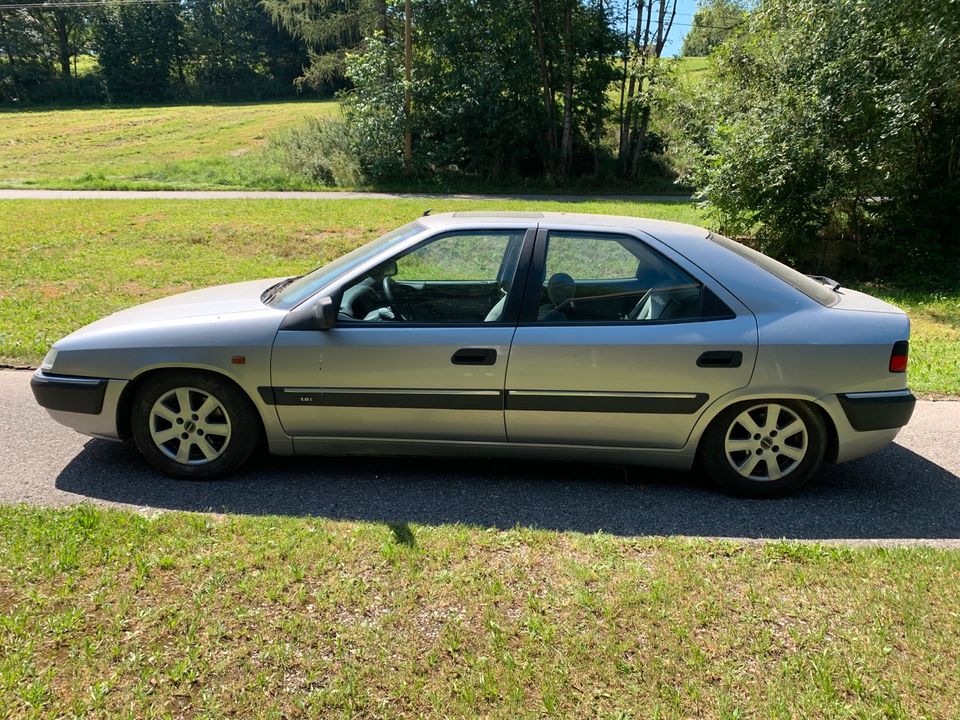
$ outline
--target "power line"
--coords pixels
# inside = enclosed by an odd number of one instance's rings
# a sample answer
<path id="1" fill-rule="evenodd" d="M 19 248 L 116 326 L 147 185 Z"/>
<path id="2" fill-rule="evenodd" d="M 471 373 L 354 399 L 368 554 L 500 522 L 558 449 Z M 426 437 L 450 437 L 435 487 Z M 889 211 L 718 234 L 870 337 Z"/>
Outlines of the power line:
<path id="1" fill-rule="evenodd" d="M 181 0 L 112 0 L 108 2 L 103 0 L 72 0 L 64 2 L 30 2 L 0 5 L 0 10 L 35 9 L 55 9 L 67 7 L 110 7 L 132 5 L 165 5 L 180 4 Z"/>

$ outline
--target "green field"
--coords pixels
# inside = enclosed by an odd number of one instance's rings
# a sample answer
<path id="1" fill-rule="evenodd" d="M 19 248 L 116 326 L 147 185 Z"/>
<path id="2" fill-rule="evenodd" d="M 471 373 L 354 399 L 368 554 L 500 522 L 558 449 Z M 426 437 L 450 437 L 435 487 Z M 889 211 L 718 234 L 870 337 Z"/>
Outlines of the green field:
<path id="1" fill-rule="evenodd" d="M 151 516 L 81 507 L 65 511 L 0 506 L 0 716 L 123 718 L 445 717 L 748 718 L 956 718 L 960 712 L 960 552 L 925 549 L 848 549 L 784 542 L 765 544 L 632 538 L 514 529 L 344 522 L 315 518 L 224 516 L 172 513 Z"/>
<path id="2" fill-rule="evenodd" d="M 678 59 L 677 64 L 677 74 L 684 82 L 695 88 L 699 85 L 709 81 L 712 75 L 712 70 L 710 58 L 705 57 L 683 57 Z"/>
<path id="3" fill-rule="evenodd" d="M 51 344 L 65 334 L 112 311 L 172 293 L 213 284 L 305 272 L 422 213 L 429 206 L 436 212 L 473 209 L 559 210 L 647 216 L 697 224 L 707 221 L 693 204 L 606 202 L 559 203 L 524 201 L 410 200 L 242 201 L 0 201 L 0 363 L 37 364 Z M 906 293 L 884 288 L 864 288 L 906 308 L 914 319 L 910 384 L 919 391 L 960 395 L 960 291 L 935 294 Z"/>
<path id="4" fill-rule="evenodd" d="M 0 111 L 0 187 L 84 188 L 103 189 L 147 188 L 198 188 L 297 187 L 297 183 L 258 154 L 266 139 L 279 130 L 301 124 L 306 117 L 329 116 L 339 112 L 333 101 L 289 101 L 264 103 Z"/>

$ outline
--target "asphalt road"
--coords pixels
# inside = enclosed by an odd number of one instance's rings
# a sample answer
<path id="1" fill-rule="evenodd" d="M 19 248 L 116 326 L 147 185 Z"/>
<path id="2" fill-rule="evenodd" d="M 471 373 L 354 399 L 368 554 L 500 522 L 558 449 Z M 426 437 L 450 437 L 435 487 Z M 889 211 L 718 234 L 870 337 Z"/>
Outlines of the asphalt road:
<path id="1" fill-rule="evenodd" d="M 672 535 L 755 539 L 772 538 L 836 540 L 854 543 L 960 545 L 960 402 L 920 402 L 912 421 L 892 446 L 874 456 L 828 469 L 796 495 L 778 500 L 746 500 L 724 496 L 698 474 L 589 464 L 350 458 L 263 458 L 235 479 L 204 483 L 174 481 L 152 471 L 128 445 L 86 438 L 56 424 L 35 404 L 29 388 L 29 371 L 0 370 L 0 502 L 60 506 L 81 502 L 149 509 L 271 514 L 427 524 L 461 523 L 498 528 L 520 526 L 626 535 Z"/>
<path id="2" fill-rule="evenodd" d="M 534 194 L 451 194 L 358 192 L 342 191 L 217 191 L 137 190 L 133 191 L 89 190 L 0 189 L 0 200 L 49 199 L 55 200 L 74 199 L 144 199 L 185 200 L 260 199 L 331 200 L 354 199 L 424 199 L 447 200 L 451 199 L 504 201 L 519 200 L 566 202 L 600 202 L 604 201 L 667 202 L 685 203 L 691 200 L 690 194 L 670 195 L 583 195 L 561 194 L 554 195 Z"/>

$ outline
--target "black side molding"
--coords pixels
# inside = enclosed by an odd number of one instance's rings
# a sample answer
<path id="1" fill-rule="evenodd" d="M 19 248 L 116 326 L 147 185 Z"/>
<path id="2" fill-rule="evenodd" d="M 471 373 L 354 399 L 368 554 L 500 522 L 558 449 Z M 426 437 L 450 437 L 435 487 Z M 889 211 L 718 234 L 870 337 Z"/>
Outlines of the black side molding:
<path id="1" fill-rule="evenodd" d="M 258 392 L 265 403 L 281 406 L 369 407 L 376 408 L 452 409 L 459 410 L 503 410 L 503 392 L 494 390 L 457 391 L 426 391 L 414 389 L 407 390 L 350 388 L 299 388 L 259 387 Z"/>
<path id="2" fill-rule="evenodd" d="M 915 410 L 916 398 L 908 391 L 900 393 L 854 393 L 837 395 L 840 403 L 852 427 L 858 431 L 881 430 L 899 428 L 907 424 Z"/>
<path id="3" fill-rule="evenodd" d="M 625 393 L 556 393 L 532 391 L 509 391 L 506 400 L 506 410 L 565 412 L 589 412 L 655 414 L 694 414 L 705 404 L 709 397 L 706 393 L 679 394 L 674 396 L 666 395 L 645 395 Z"/>
<path id="4" fill-rule="evenodd" d="M 101 412 L 108 382 L 107 379 L 49 375 L 37 372 L 32 376 L 30 384 L 37 403 L 46 409 L 96 415 Z"/>

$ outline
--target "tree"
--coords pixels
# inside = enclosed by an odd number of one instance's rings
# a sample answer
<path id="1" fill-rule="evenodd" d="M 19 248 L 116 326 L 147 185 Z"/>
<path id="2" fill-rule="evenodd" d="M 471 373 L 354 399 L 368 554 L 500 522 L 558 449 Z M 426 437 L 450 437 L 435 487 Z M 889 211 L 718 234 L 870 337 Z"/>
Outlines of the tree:
<path id="1" fill-rule="evenodd" d="M 79 35 L 85 31 L 86 27 L 85 17 L 81 9 L 67 5 L 68 0 L 51 0 L 42 8 L 33 8 L 29 12 L 37 18 L 45 36 L 46 43 L 54 50 L 62 77 L 68 80 L 71 78 L 71 58 L 76 54 L 79 43 Z"/>
<path id="2" fill-rule="evenodd" d="M 719 45 L 739 26 L 745 21 L 748 13 L 741 4 L 741 0 L 700 0 L 697 10 L 693 17 L 692 26 L 685 37 L 681 54 L 685 56 L 706 56 Z"/>
<path id="3" fill-rule="evenodd" d="M 960 67 L 960 14 L 954 0 L 930 0 L 921 5 L 889 0 L 763 0 L 750 16 L 745 27 L 717 50 L 714 95 L 700 105 L 689 177 L 712 204 L 727 228 L 756 231 L 770 249 L 813 270 L 856 269 L 876 275 L 934 267 L 943 275 L 960 275 L 960 84 L 955 68 Z"/>
<path id="4" fill-rule="evenodd" d="M 651 93 L 663 70 L 660 59 L 673 25 L 676 14 L 677 0 L 636 0 L 636 19 L 632 44 L 628 43 L 625 49 L 621 90 L 622 97 L 619 128 L 618 158 L 621 176 L 631 179 L 637 179 L 641 169 L 641 161 L 647 149 L 646 144 L 651 114 Z"/>
<path id="5" fill-rule="evenodd" d="M 116 3 L 107 6 L 98 16 L 94 24 L 94 46 L 103 72 L 109 98 L 113 101 L 156 101 L 174 95 L 174 82 L 185 82 L 184 60 L 181 43 L 183 32 L 180 4 L 132 4 Z"/>
<path id="6" fill-rule="evenodd" d="M 274 21 L 296 38 L 306 44 L 309 54 L 309 61 L 300 82 L 315 89 L 322 89 L 342 87 L 345 74 L 345 59 L 347 52 L 358 52 L 364 39 L 373 36 L 375 30 L 379 30 L 386 38 L 389 34 L 389 26 L 386 0 L 259 0 Z"/>
<path id="7" fill-rule="evenodd" d="M 300 75 L 308 57 L 302 45 L 281 28 L 276 26 L 257 0 L 184 0 L 184 21 L 183 52 L 186 77 L 192 85 L 191 93 L 207 98 L 244 97 L 282 94 L 293 90 L 293 82 Z"/>

